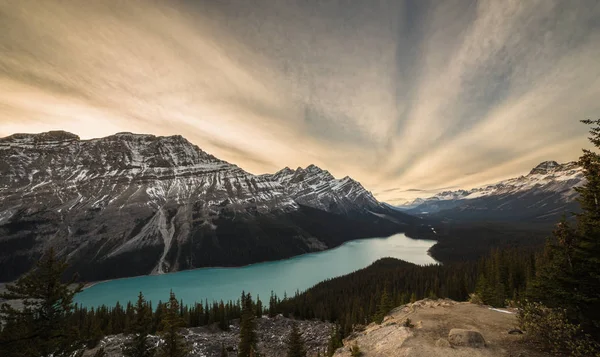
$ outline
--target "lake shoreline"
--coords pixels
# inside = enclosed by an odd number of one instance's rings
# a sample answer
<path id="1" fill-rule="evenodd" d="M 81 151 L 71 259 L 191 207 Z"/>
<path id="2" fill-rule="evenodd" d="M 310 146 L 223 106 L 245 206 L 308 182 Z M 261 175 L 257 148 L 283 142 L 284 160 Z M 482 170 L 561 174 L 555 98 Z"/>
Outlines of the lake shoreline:
<path id="1" fill-rule="evenodd" d="M 380 237 L 360 238 L 346 241 L 333 247 L 324 249 L 295 255 L 285 258 L 270 260 L 265 260 L 243 265 L 213 266 L 200 267 L 163 273 L 162 274 L 154 273 L 142 275 L 137 275 L 97 281 L 83 282 L 81 283 L 84 284 L 83 290 L 88 289 L 96 285 L 108 282 L 131 279 L 148 276 L 156 276 L 160 275 L 162 276 L 184 272 L 205 269 L 237 269 L 249 267 L 259 264 L 280 262 L 283 261 L 312 254 L 316 254 L 337 249 L 349 243 L 353 242 L 376 239 L 383 239 L 391 237 L 398 234 L 402 234 L 410 239 L 417 240 L 438 241 L 435 239 L 427 237 L 426 238 L 409 235 L 405 232 L 397 232 L 397 233 L 384 237 Z M 441 262 L 431 255 L 430 251 L 433 246 L 427 250 L 427 254 L 439 264 L 441 264 Z"/>
<path id="2" fill-rule="evenodd" d="M 349 274 L 357 270 L 365 268 L 380 259 L 389 257 L 402 260 L 419 265 L 440 264 L 429 253 L 429 248 L 436 242 L 432 240 L 415 239 L 400 233 L 386 237 L 363 238 L 349 241 L 333 248 L 314 252 L 309 252 L 284 259 L 262 262 L 236 267 L 231 266 L 219 267 L 205 267 L 161 274 L 145 275 L 87 283 L 84 291 L 76 297 L 76 301 L 84 306 L 112 305 L 118 301 L 123 304 L 133 300 L 141 290 L 150 301 L 166 300 L 170 291 L 175 292 L 179 298 L 190 304 L 201 301 L 235 301 L 243 291 L 250 292 L 254 295 L 269 296 L 272 290 L 279 296 L 304 291 L 325 280 Z"/>

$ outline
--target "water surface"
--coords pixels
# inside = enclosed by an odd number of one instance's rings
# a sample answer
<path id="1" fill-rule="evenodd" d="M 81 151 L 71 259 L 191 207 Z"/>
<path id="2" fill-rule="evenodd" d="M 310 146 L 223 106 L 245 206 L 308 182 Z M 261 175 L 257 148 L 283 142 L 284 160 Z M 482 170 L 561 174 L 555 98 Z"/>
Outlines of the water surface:
<path id="1" fill-rule="evenodd" d="M 159 300 L 167 301 L 171 289 L 185 303 L 208 300 L 235 300 L 239 298 L 242 291 L 251 292 L 253 297 L 260 295 L 262 302 L 267 302 L 272 290 L 281 298 L 285 292 L 291 296 L 298 290 L 302 291 L 324 280 L 347 274 L 367 266 L 382 257 L 392 257 L 418 264 L 429 264 L 437 262 L 428 255 L 427 250 L 436 242 L 407 238 L 403 233 L 383 238 L 373 238 L 350 241 L 334 249 L 302 255 L 279 261 L 260 263 L 234 268 L 204 268 L 161 275 L 145 276 L 108 281 L 94 285 L 76 296 L 75 301 L 85 306 L 114 305 L 118 300 L 122 305 L 128 301 L 135 301 L 140 290 L 155 305 Z"/>

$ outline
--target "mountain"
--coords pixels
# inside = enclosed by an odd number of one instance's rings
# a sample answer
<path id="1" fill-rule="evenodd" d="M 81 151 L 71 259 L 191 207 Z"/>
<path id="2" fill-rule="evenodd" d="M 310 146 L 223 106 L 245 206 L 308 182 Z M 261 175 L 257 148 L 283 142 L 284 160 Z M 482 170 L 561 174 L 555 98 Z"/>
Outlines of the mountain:
<path id="1" fill-rule="evenodd" d="M 209 266 L 237 266 L 331 248 L 351 239 L 392 234 L 408 229 L 415 221 L 413 217 L 390 209 L 380 203 L 359 183 L 347 177 L 337 180 L 328 172 L 313 165 L 293 170 L 287 168 L 271 175 L 253 175 L 234 165 L 210 155 L 180 136 L 160 137 L 127 133 L 120 133 L 100 139 L 83 140 L 71 133 L 56 131 L 39 134 L 17 134 L 0 139 L 0 281 L 13 280 L 31 267 L 45 249 L 52 247 L 67 259 L 73 271 L 78 271 L 82 279 L 87 281 L 174 271 Z"/>
<path id="2" fill-rule="evenodd" d="M 497 183 L 469 190 L 446 191 L 429 198 L 420 198 L 413 202 L 408 204 L 405 211 L 412 214 L 459 220 L 495 220 L 554 221 L 562 215 L 577 210 L 576 198 L 578 193 L 573 189 L 585 183 L 582 168 L 575 162 L 560 164 L 554 161 L 546 161 L 533 168 L 527 175 L 502 181 Z"/>

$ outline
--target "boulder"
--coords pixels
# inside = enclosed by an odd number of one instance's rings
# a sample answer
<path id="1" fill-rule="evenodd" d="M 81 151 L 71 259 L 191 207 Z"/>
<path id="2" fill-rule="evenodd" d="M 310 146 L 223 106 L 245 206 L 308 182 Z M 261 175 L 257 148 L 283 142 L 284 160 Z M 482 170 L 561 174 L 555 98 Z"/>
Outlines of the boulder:
<path id="1" fill-rule="evenodd" d="M 448 340 L 444 338 L 441 338 L 436 341 L 436 347 L 446 348 L 450 348 L 452 347 Z"/>
<path id="2" fill-rule="evenodd" d="M 471 330 L 461 329 L 452 329 L 448 335 L 448 339 L 449 343 L 453 346 L 460 346 L 465 347 L 480 348 L 485 347 L 485 341 L 483 337 L 479 332 Z"/>

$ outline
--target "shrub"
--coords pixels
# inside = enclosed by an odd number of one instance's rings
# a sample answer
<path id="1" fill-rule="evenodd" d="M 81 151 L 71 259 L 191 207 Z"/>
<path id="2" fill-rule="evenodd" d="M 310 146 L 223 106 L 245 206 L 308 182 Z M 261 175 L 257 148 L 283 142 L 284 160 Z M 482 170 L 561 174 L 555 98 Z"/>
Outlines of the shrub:
<path id="1" fill-rule="evenodd" d="M 362 352 L 360 350 L 359 346 L 356 344 L 355 344 L 351 347 L 350 352 L 351 350 L 351 356 L 354 357 L 358 357 L 362 356 Z"/>
<path id="2" fill-rule="evenodd" d="M 483 305 L 483 301 L 481 297 L 479 295 L 475 293 L 471 293 L 470 295 L 469 293 L 469 302 L 473 304 L 482 305 Z"/>
<path id="3" fill-rule="evenodd" d="M 585 335 L 579 325 L 570 323 L 567 317 L 566 310 L 562 309 L 551 309 L 539 303 L 534 303 L 526 301 L 521 306 L 518 313 L 518 317 L 521 328 L 527 332 L 527 337 L 540 344 L 553 352 L 564 356 L 581 357 L 600 357 L 600 346 L 591 339 L 589 335 Z"/>
<path id="4" fill-rule="evenodd" d="M 407 319 L 403 322 L 403 325 L 404 327 L 413 328 L 414 326 L 409 318 L 405 318 Z"/>

